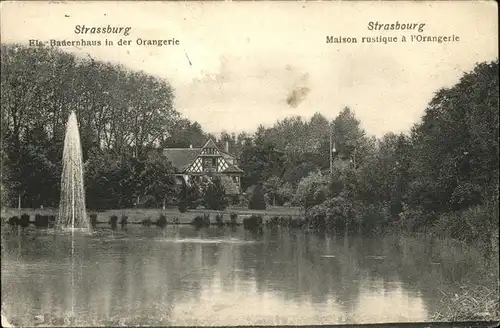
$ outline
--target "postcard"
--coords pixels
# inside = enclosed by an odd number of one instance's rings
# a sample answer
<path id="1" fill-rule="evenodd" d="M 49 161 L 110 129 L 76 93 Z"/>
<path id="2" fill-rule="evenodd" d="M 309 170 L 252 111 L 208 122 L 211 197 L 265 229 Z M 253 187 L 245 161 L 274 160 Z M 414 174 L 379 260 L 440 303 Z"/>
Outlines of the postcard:
<path id="1" fill-rule="evenodd" d="M 7 1 L 1 3 L 1 300 L 2 326 L 200 326 L 347 325 L 452 322 L 492 326 L 499 322 L 498 129 L 498 7 L 493 1 L 232 1 L 181 2 L 173 1 L 92 1 L 78 2 Z"/>

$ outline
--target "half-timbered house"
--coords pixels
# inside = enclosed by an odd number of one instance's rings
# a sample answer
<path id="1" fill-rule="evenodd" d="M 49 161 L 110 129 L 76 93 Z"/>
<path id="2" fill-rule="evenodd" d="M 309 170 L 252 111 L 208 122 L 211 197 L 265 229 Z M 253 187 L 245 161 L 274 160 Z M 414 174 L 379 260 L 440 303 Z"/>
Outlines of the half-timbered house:
<path id="1" fill-rule="evenodd" d="M 210 178 L 217 176 L 220 178 L 227 194 L 237 194 L 241 193 L 241 178 L 245 172 L 237 166 L 237 161 L 234 155 L 230 154 L 227 148 L 223 151 L 217 147 L 213 140 L 209 139 L 202 148 L 168 148 L 164 149 L 164 154 L 172 164 L 176 171 L 176 175 L 179 183 L 185 183 L 189 184 L 195 180 L 204 177 Z"/>

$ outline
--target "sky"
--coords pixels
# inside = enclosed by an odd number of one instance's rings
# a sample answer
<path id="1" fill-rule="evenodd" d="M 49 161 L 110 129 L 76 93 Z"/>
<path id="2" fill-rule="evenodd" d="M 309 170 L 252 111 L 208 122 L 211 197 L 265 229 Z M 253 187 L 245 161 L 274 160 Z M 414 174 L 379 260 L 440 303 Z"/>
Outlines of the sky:
<path id="1" fill-rule="evenodd" d="M 465 72 L 470 71 L 478 62 L 495 60 L 498 56 L 498 20 L 495 2 L 288 2 L 113 2 L 1 2 L 1 43 L 15 42 L 27 44 L 30 39 L 47 40 L 113 40 L 114 46 L 88 47 L 62 47 L 67 51 L 105 61 L 120 63 L 133 70 L 141 70 L 167 79 L 175 89 L 175 108 L 185 117 L 199 122 L 205 131 L 217 134 L 221 132 L 254 132 L 258 125 L 271 126 L 278 120 L 294 114 L 309 118 L 318 111 L 331 120 L 346 106 L 352 109 L 369 135 L 381 136 L 388 132 L 406 132 L 421 118 L 427 104 L 438 89 L 453 86 Z M 420 35 L 429 36 L 458 36 L 461 41 L 450 43 L 326 44 L 326 36 L 341 37 L 363 37 Z M 131 27 L 130 35 L 78 35 L 74 33 L 75 25 Z M 424 31 L 369 31 L 368 22 L 383 23 L 425 23 Z M 140 46 L 135 43 L 137 39 L 179 39 L 179 45 L 166 47 Z M 132 40 L 131 46 L 117 46 L 119 39 Z"/>

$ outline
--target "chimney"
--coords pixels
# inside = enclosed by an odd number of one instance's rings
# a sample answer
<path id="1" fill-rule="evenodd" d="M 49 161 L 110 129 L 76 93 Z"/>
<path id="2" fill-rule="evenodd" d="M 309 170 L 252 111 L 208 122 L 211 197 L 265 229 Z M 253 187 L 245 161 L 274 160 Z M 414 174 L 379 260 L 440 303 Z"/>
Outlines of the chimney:
<path id="1" fill-rule="evenodd" d="M 225 150 L 228 154 L 229 152 L 229 142 L 230 141 L 226 140 L 225 146 Z"/>
<path id="2" fill-rule="evenodd" d="M 189 148 L 193 148 L 192 144 L 190 144 Z"/>

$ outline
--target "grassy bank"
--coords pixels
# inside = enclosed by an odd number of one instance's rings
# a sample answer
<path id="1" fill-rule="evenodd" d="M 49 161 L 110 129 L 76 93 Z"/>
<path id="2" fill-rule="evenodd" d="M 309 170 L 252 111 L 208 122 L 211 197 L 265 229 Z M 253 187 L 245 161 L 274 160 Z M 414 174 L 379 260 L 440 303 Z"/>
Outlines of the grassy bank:
<path id="1" fill-rule="evenodd" d="M 492 250 L 489 245 L 479 240 L 468 242 L 462 241 L 448 237 L 442 237 L 427 233 L 421 234 L 416 238 L 401 234 L 399 240 L 400 251 L 405 254 L 406 262 L 401 264 L 403 268 L 403 279 L 407 279 L 408 283 L 415 284 L 422 290 L 433 295 L 428 298 L 438 300 L 432 307 L 429 319 L 433 321 L 446 322 L 469 321 L 496 321 L 500 319 L 499 312 L 499 265 L 498 250 Z M 439 270 L 440 274 L 436 276 L 431 273 L 435 270 Z"/>
<path id="2" fill-rule="evenodd" d="M 216 214 L 222 214 L 224 220 L 229 220 L 230 214 L 237 213 L 237 222 L 241 224 L 242 220 L 253 215 L 262 216 L 265 222 L 275 216 L 291 217 L 295 218 L 300 216 L 300 212 L 299 208 L 293 207 L 270 207 L 265 210 L 251 210 L 244 208 L 233 207 L 222 211 L 218 211 L 202 209 L 198 209 L 190 210 L 184 213 L 179 212 L 177 208 L 163 210 L 161 209 L 115 209 L 97 212 L 89 211 L 88 214 L 97 214 L 97 221 L 101 223 L 108 222 L 110 217 L 114 215 L 118 217 L 127 216 L 128 223 L 139 223 L 148 219 L 154 222 L 162 215 L 166 216 L 168 223 L 172 223 L 177 219 L 179 224 L 190 224 L 194 218 L 205 214 L 209 214 L 211 223 L 216 223 Z M 2 223 L 10 217 L 15 216 L 19 216 L 25 213 L 29 215 L 33 219 L 36 214 L 45 215 L 58 215 L 57 209 L 50 208 L 40 209 L 24 209 L 2 208 L 1 215 L 2 219 Z"/>
<path id="3" fill-rule="evenodd" d="M 499 320 L 499 312 L 498 287 L 493 288 L 481 285 L 462 285 L 457 293 L 449 294 L 443 293 L 441 300 L 441 309 L 431 317 L 431 321 L 468 321 L 472 320 L 485 321 L 495 321 Z"/>

